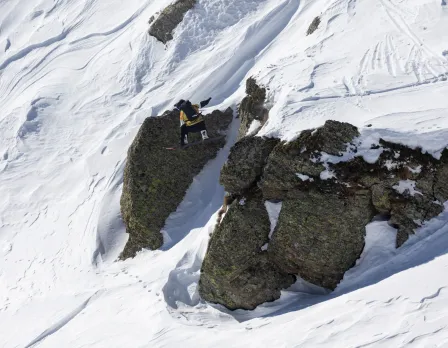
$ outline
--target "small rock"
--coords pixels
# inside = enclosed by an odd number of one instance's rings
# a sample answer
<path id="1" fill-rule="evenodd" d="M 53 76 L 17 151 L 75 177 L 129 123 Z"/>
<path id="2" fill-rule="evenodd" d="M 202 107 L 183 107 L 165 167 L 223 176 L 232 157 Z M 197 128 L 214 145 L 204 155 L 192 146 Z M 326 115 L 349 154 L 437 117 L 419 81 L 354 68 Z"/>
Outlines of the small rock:
<path id="1" fill-rule="evenodd" d="M 196 5 L 197 0 L 178 0 L 166 8 L 165 8 L 156 20 L 152 24 L 149 30 L 149 34 L 165 44 L 169 41 L 173 39 L 173 32 L 176 27 L 181 23 L 186 13 Z"/>

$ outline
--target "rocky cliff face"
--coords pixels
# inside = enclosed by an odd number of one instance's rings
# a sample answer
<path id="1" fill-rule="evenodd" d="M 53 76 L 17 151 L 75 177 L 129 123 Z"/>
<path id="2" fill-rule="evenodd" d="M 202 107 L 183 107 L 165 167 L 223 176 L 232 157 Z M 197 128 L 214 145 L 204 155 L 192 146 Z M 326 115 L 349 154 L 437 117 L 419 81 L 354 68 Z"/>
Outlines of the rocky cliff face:
<path id="1" fill-rule="evenodd" d="M 149 30 L 149 34 L 165 44 L 169 41 L 173 39 L 173 32 L 176 27 L 181 23 L 186 13 L 195 6 L 197 0 L 178 0 L 170 5 L 162 11 L 158 18 L 154 20 L 150 20 L 151 26 Z"/>
<path id="2" fill-rule="evenodd" d="M 251 309 L 264 302 L 276 299 L 280 296 L 280 290 L 292 284 L 296 275 L 312 283 L 333 290 L 343 277 L 345 272 L 353 266 L 364 248 L 365 226 L 379 213 L 398 229 L 396 245 L 401 246 L 421 223 L 434 217 L 443 211 L 442 203 L 448 199 L 448 151 L 444 152 L 440 161 L 421 151 L 382 140 L 372 148 L 378 151 L 378 158 L 373 164 L 365 161 L 359 147 L 359 133 L 356 127 L 346 123 L 327 121 L 323 127 L 302 132 L 298 139 L 289 143 L 281 143 L 276 140 L 257 137 L 243 137 L 232 149 L 228 160 L 222 171 L 220 180 L 228 192 L 237 197 L 214 232 L 203 264 L 200 283 L 200 294 L 205 300 L 221 304 L 231 309 L 240 308 Z M 271 238 L 269 217 L 264 204 L 267 201 L 282 202 L 282 208 Z"/>
<path id="3" fill-rule="evenodd" d="M 282 290 L 293 284 L 298 276 L 314 284 L 331 290 L 335 289 L 347 270 L 353 266 L 364 248 L 365 227 L 375 215 L 380 215 L 398 230 L 395 246 L 400 247 L 419 225 L 441 213 L 448 196 L 448 150 L 443 151 L 440 161 L 419 150 L 381 140 L 370 148 L 364 144 L 357 128 L 347 123 L 328 121 L 321 128 L 303 131 L 297 139 L 288 143 L 273 139 L 255 136 L 256 132 L 248 132 L 253 122 L 260 126 L 267 120 L 268 113 L 264 105 L 266 91 L 249 78 L 247 85 L 248 96 L 240 104 L 239 112 L 241 119 L 238 142 L 234 145 L 221 172 L 220 181 L 230 197 L 228 210 L 211 237 L 208 250 L 202 266 L 199 288 L 199 292 L 203 299 L 234 309 L 252 309 L 264 302 L 278 299 Z M 129 150 L 121 202 L 122 213 L 130 238 L 122 255 L 123 259 L 132 256 L 142 248 L 158 249 L 164 241 L 160 232 L 169 214 L 177 209 L 193 179 L 224 144 L 224 140 L 181 150 L 167 150 L 166 147 L 176 145 L 179 141 L 178 111 L 146 119 Z M 209 133 L 212 137 L 225 132 L 232 120 L 232 109 L 223 112 L 217 111 L 205 116 Z M 268 209 L 274 203 L 281 207 L 278 217 L 273 218 Z"/>
<path id="4" fill-rule="evenodd" d="M 157 249 L 164 243 L 160 231 L 169 215 L 174 212 L 182 200 L 193 179 L 202 169 L 209 160 L 215 157 L 218 151 L 226 143 L 224 138 L 216 142 L 196 145 L 187 149 L 167 150 L 166 147 L 176 146 L 180 143 L 179 116 L 178 111 L 172 111 L 158 117 L 150 117 L 145 120 L 131 146 L 128 152 L 127 164 L 125 169 L 123 191 L 121 199 L 121 208 L 122 216 L 129 234 L 129 239 L 121 256 L 122 258 L 133 257 L 135 253 L 143 248 Z M 224 112 L 217 111 L 205 116 L 209 136 L 213 137 L 225 133 L 233 118 L 233 111 L 229 109 Z M 193 141 L 196 134 L 190 135 L 188 140 Z M 199 133 L 196 138 L 200 138 Z"/>

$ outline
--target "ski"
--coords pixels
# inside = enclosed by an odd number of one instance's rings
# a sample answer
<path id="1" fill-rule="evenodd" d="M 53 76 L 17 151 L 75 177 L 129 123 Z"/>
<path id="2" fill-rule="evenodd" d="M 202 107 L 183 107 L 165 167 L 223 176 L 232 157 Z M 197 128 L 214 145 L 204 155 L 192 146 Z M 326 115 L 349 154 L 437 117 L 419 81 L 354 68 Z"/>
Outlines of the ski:
<path id="1" fill-rule="evenodd" d="M 166 150 L 178 150 L 187 149 L 193 146 L 202 144 L 213 143 L 222 139 L 226 137 L 224 136 L 220 136 L 216 137 L 210 138 L 204 140 L 194 141 L 196 142 L 189 143 L 183 146 L 179 146 L 165 147 Z"/>

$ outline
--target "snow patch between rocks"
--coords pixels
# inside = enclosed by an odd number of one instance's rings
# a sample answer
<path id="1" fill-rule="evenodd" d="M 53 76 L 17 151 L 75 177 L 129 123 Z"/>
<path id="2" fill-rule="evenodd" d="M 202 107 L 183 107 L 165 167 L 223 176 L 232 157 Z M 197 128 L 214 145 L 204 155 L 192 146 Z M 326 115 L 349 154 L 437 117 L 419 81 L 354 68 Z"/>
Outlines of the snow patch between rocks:
<path id="1" fill-rule="evenodd" d="M 360 257 L 357 261 L 355 267 L 354 267 L 346 272 L 343 279 L 337 289 L 340 290 L 347 284 L 359 277 L 362 277 L 365 272 L 386 262 L 396 255 L 397 252 L 395 246 L 397 230 L 389 225 L 387 221 L 376 221 L 366 225 L 365 247 Z"/>
<path id="2" fill-rule="evenodd" d="M 258 120 L 253 120 L 250 125 L 248 131 L 247 130 L 246 136 L 252 136 L 256 134 L 259 130 L 261 127 L 261 122 Z"/>
<path id="3" fill-rule="evenodd" d="M 423 194 L 415 189 L 416 184 L 415 181 L 409 180 L 400 180 L 398 185 L 393 186 L 394 189 L 401 194 L 404 194 L 407 190 L 411 196 L 414 196 L 416 194 L 423 195 Z"/>
<path id="4" fill-rule="evenodd" d="M 412 168 L 408 166 L 408 168 L 413 174 L 417 174 L 421 173 L 422 166 L 420 165 L 415 168 Z"/>
<path id="5" fill-rule="evenodd" d="M 266 209 L 268 213 L 270 222 L 270 226 L 269 241 L 271 240 L 278 221 L 279 215 L 281 211 L 282 206 L 282 202 L 277 202 L 277 203 L 266 201 L 265 204 Z M 269 242 L 265 244 L 260 248 L 264 251 L 268 249 Z"/>
<path id="6" fill-rule="evenodd" d="M 296 173 L 296 176 L 303 181 L 308 181 L 312 182 L 315 180 L 312 178 L 307 175 L 299 173 Z"/>
<path id="7" fill-rule="evenodd" d="M 326 170 L 322 171 L 320 174 L 320 179 L 322 180 L 326 180 L 337 177 L 336 176 L 335 173 L 331 170 L 329 168 L 328 163 L 324 163 Z"/>

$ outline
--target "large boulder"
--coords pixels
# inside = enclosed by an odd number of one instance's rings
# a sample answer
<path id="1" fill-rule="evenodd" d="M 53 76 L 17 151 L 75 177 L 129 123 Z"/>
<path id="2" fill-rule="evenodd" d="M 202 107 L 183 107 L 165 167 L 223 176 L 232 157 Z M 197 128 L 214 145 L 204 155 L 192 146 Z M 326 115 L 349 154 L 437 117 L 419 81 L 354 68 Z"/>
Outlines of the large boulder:
<path id="1" fill-rule="evenodd" d="M 212 237 L 201 274 L 200 291 L 204 299 L 224 305 L 231 309 L 240 308 L 250 309 L 263 302 L 278 298 L 280 289 L 290 285 L 292 276 L 298 276 L 316 285 L 333 290 L 343 277 L 345 272 L 355 264 L 364 249 L 365 227 L 375 215 L 383 215 L 398 231 L 395 246 L 400 247 L 421 224 L 443 212 L 443 202 L 448 201 L 448 150 L 443 151 L 440 161 L 418 149 L 414 149 L 382 140 L 371 148 L 379 157 L 374 163 L 367 162 L 358 148 L 360 142 L 357 128 L 347 123 L 327 121 L 324 126 L 317 129 L 303 131 L 297 139 L 288 143 L 278 143 L 272 148 L 269 144 L 265 152 L 261 150 L 267 140 L 260 138 L 246 137 L 236 143 L 222 172 L 221 181 L 229 193 L 240 197 L 230 207 L 223 221 L 216 229 Z M 282 201 L 282 207 L 275 228 L 270 231 L 271 237 L 267 236 L 269 223 L 262 203 L 267 200 Z M 244 206 L 236 203 L 244 197 Z"/>
<path id="2" fill-rule="evenodd" d="M 361 254 L 364 247 L 365 225 L 369 223 L 374 215 L 370 200 L 369 190 L 359 190 L 352 192 L 342 189 L 334 193 L 322 191 L 316 188 L 305 191 L 297 191 L 294 197 L 288 197 L 283 203 L 277 226 L 269 245 L 268 252 L 280 269 L 286 273 L 300 275 L 300 277 L 316 285 L 333 290 L 342 278 L 345 272 L 352 267 Z"/>
<path id="3" fill-rule="evenodd" d="M 173 32 L 176 27 L 181 23 L 186 13 L 196 5 L 197 0 L 177 0 L 177 1 L 165 8 L 155 21 L 151 21 L 152 24 L 149 30 L 149 34 L 165 44 L 169 41 L 173 39 Z"/>
<path id="4" fill-rule="evenodd" d="M 142 248 L 158 249 L 163 243 L 163 238 L 160 232 L 170 214 L 175 211 L 182 200 L 193 179 L 210 159 L 214 158 L 219 150 L 225 143 L 225 139 L 205 144 L 196 145 L 186 149 L 172 150 L 167 150 L 166 147 L 176 146 L 180 143 L 179 111 L 166 112 L 163 116 L 147 118 L 142 125 L 128 152 L 127 162 L 124 174 L 123 192 L 121 199 L 121 208 L 122 216 L 129 234 L 129 239 L 121 256 L 123 258 L 131 257 Z M 233 119 L 233 113 L 230 108 L 224 112 L 217 111 L 205 116 L 205 120 L 209 134 L 212 138 L 224 133 Z"/>
<path id="5" fill-rule="evenodd" d="M 260 194 L 253 194 L 235 201 L 230 205 L 229 210 L 222 221 L 215 230 L 210 241 L 208 251 L 202 266 L 199 288 L 201 297 L 208 301 L 222 304 L 231 309 L 254 309 L 258 304 L 280 298 L 280 289 L 290 286 L 295 281 L 295 277 L 279 270 L 275 264 L 270 260 L 267 252 L 262 250 L 262 246 L 269 240 L 270 224 L 269 217 Z"/>
<path id="6" fill-rule="evenodd" d="M 274 147 L 278 144 L 279 140 L 270 138 L 256 137 L 246 137 L 237 142 L 232 148 L 227 161 L 221 171 L 220 182 L 225 187 L 226 191 L 234 193 L 241 193 L 256 184 L 260 177 L 266 162 L 267 158 Z"/>
<path id="7" fill-rule="evenodd" d="M 347 271 L 359 257 L 364 247 L 365 226 L 375 215 L 370 192 L 367 188 L 360 186 L 349 188 L 333 179 L 328 163 L 321 162 L 322 155 L 340 156 L 359 134 L 357 128 L 347 123 L 327 121 L 324 126 L 315 130 L 304 131 L 294 142 L 277 146 L 271 153 L 266 164 L 260 184 L 265 199 L 283 200 L 282 208 L 272 240 L 269 245 L 268 252 L 281 270 L 291 274 L 297 274 L 309 282 L 330 289 L 334 289 Z"/>

